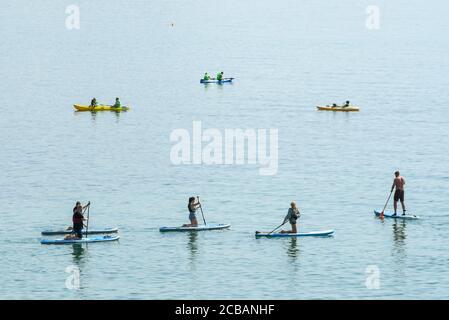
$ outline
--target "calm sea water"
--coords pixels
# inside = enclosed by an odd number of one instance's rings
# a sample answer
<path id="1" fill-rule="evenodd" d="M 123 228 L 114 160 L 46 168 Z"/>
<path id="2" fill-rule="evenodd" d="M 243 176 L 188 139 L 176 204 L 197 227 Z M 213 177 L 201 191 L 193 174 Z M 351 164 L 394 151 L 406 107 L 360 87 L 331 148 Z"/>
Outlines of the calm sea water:
<path id="1" fill-rule="evenodd" d="M 0 3 L 0 57 L 2 114 L 0 118 L 0 198 L 2 271 L 0 275 L 0 299 L 248 299 L 418 299 L 449 298 L 448 247 L 449 206 L 448 87 L 449 57 L 447 1 L 305 1 L 232 0 L 224 1 L 80 1 L 80 30 L 67 30 L 65 9 L 72 1 L 6 2 Z M 193 121 L 201 121 L 204 129 L 269 128 L 279 129 L 279 170 L 275 176 L 260 176 L 257 165 L 173 165 L 170 160 L 170 132 L 181 127 L 191 131 Z M 119 242 L 78 246 L 41 246 L 41 230 L 69 226 L 72 208 L 76 200 L 91 201 L 91 227 L 118 226 L 121 238 Z M 407 181 L 406 198 L 409 211 L 422 217 L 420 221 L 399 222 L 375 220 L 371 210 L 383 207 L 395 170 L 400 169 Z M 254 239 L 254 230 L 269 231 L 282 222 L 291 200 L 296 200 L 302 213 L 300 228 L 304 231 L 335 229 L 334 238 Z M 160 234 L 157 227 L 187 223 L 187 197 L 200 194 L 207 222 L 231 223 L 230 230 L 192 234 Z M 100 102 L 111 103 L 116 96 L 133 109 L 126 113 L 74 113 L 72 103 L 88 103 L 94 95 Z M 361 107 L 361 113 L 347 114 L 316 112 L 315 106 L 348 100 Z M 205 71 L 212 73 L 222 71 L 236 79 L 232 85 L 199 85 L 199 79 Z M 380 8 L 380 30 L 370 30 L 365 27 L 367 6 L 374 4 Z M 80 268 L 80 290 L 66 288 L 67 266 Z M 379 289 L 369 289 L 365 283 L 374 269 L 378 268 Z"/>

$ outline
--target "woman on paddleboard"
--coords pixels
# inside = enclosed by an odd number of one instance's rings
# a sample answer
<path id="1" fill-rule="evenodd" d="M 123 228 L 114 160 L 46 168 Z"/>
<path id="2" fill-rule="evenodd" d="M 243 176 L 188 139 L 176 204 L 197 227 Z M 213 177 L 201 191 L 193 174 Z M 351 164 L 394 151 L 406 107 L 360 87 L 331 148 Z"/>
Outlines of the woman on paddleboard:
<path id="1" fill-rule="evenodd" d="M 198 223 L 196 215 L 196 210 L 200 207 L 200 203 L 198 202 L 195 203 L 195 197 L 191 197 L 190 196 L 188 205 L 189 215 L 189 219 L 191 223 L 189 224 L 184 224 L 183 227 L 197 227 L 198 225 Z"/>
<path id="2" fill-rule="evenodd" d="M 281 230 L 280 233 L 297 233 L 297 229 L 296 224 L 297 220 L 300 216 L 300 213 L 297 207 L 295 202 L 291 202 L 291 207 L 290 207 L 286 216 L 284 220 L 284 223 L 288 222 L 287 221 L 291 224 L 292 228 L 291 230 Z"/>
<path id="3" fill-rule="evenodd" d="M 83 207 L 80 202 L 76 202 L 76 204 L 74 208 L 73 209 L 73 215 L 72 219 L 73 223 L 73 230 L 75 234 L 78 239 L 82 239 L 82 231 L 84 227 L 84 221 L 86 220 L 83 215 L 83 211 L 90 205 L 90 201 L 86 206 Z"/>

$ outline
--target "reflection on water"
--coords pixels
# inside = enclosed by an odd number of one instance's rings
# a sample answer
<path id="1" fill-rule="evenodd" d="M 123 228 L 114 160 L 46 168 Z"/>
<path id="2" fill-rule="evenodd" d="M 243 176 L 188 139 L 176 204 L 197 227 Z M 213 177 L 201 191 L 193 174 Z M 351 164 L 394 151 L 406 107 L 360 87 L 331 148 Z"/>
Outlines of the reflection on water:
<path id="1" fill-rule="evenodd" d="M 396 256 L 400 260 L 404 260 L 406 257 L 406 243 L 405 241 L 407 237 L 406 230 L 406 220 L 399 221 L 401 222 L 395 221 L 392 226 L 393 230 L 393 234 L 394 244 L 392 255 Z"/>
<path id="2" fill-rule="evenodd" d="M 196 254 L 198 250 L 197 241 L 198 233 L 196 232 L 189 232 L 188 237 L 188 241 L 187 243 L 188 249 L 190 253 L 189 259 L 191 263 L 193 268 L 194 268 L 194 263 L 196 258 Z"/>
<path id="3" fill-rule="evenodd" d="M 72 245 L 73 250 L 72 254 L 73 260 L 74 263 L 79 266 L 79 265 L 82 261 L 86 250 L 87 249 L 83 248 L 82 244 L 77 243 Z"/>
<path id="4" fill-rule="evenodd" d="M 121 112 L 112 112 L 115 113 L 116 119 L 116 123 L 120 122 L 119 121 Z"/>
<path id="5" fill-rule="evenodd" d="M 91 117 L 91 121 L 94 122 L 96 121 L 97 113 L 99 112 L 95 111 L 74 111 L 75 116 L 77 116 L 81 114 L 90 113 Z M 115 114 L 116 123 L 118 123 L 118 121 L 120 118 L 121 113 L 125 112 L 127 111 L 116 112 L 112 111 L 114 112 L 110 112 Z M 106 112 L 108 112 L 107 110 Z"/>
<path id="6" fill-rule="evenodd" d="M 289 247 L 288 245 L 287 251 L 287 255 L 292 258 L 296 259 L 299 255 L 300 249 L 299 251 L 298 242 L 297 244 L 298 239 L 296 237 L 292 237 L 290 240 Z"/>
<path id="7" fill-rule="evenodd" d="M 227 82 L 225 83 L 221 83 L 217 84 L 217 85 L 219 89 L 219 90 L 223 90 L 225 86 L 228 87 L 226 86 L 231 86 L 234 84 L 231 82 Z"/>
<path id="8" fill-rule="evenodd" d="M 95 122 L 97 114 L 97 112 L 92 111 L 90 112 L 91 116 L 91 121 L 94 122 Z"/>
<path id="9" fill-rule="evenodd" d="M 399 222 L 397 221 L 394 222 L 393 227 L 394 239 L 396 244 L 401 244 L 401 245 L 405 244 L 406 234 L 406 222 L 407 221 L 403 220 Z"/>
<path id="10" fill-rule="evenodd" d="M 204 89 L 206 91 L 210 89 L 212 85 L 213 86 L 214 86 L 220 90 L 223 90 L 224 86 L 233 86 L 233 82 L 227 82 L 225 83 L 203 83 Z"/>

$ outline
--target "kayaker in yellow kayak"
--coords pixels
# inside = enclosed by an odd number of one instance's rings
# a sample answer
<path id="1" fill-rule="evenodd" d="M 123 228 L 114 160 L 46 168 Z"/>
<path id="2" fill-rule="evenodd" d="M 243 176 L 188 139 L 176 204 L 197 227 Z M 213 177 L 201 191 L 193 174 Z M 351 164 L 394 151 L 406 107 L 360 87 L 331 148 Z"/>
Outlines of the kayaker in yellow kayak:
<path id="1" fill-rule="evenodd" d="M 291 207 L 290 207 L 286 216 L 284 219 L 284 224 L 288 221 L 291 225 L 292 229 L 290 230 L 281 230 L 280 233 L 297 233 L 297 229 L 296 224 L 297 220 L 300 216 L 300 213 L 297 207 L 295 202 L 291 202 Z"/>
<path id="2" fill-rule="evenodd" d="M 338 107 L 337 104 L 334 103 L 332 106 L 332 108 L 334 108 Z"/>
<path id="3" fill-rule="evenodd" d="M 117 97 L 115 101 L 115 104 L 111 107 L 114 108 L 119 108 L 121 107 L 121 103 L 118 97 Z"/>
<path id="4" fill-rule="evenodd" d="M 98 103 L 97 105 L 97 101 L 95 97 L 91 100 L 91 102 L 90 107 L 95 108 L 93 107 L 97 107 Z"/>
<path id="5" fill-rule="evenodd" d="M 219 73 L 218 72 L 216 79 L 216 80 L 221 81 L 223 78 L 224 72 L 223 71 Z"/>
<path id="6" fill-rule="evenodd" d="M 346 103 L 341 107 L 345 108 L 350 106 L 350 101 L 346 101 Z"/>
<path id="7" fill-rule="evenodd" d="M 207 72 L 206 72 L 203 78 L 203 80 L 207 81 L 211 79 Z"/>

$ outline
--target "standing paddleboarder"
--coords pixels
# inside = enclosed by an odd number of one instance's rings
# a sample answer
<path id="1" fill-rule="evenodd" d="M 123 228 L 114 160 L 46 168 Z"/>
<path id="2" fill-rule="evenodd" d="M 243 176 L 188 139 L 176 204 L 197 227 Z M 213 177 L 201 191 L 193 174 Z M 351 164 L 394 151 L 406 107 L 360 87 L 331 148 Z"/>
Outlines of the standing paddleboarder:
<path id="1" fill-rule="evenodd" d="M 90 201 L 86 206 L 83 207 L 80 202 L 76 202 L 76 204 L 74 208 L 73 209 L 73 215 L 72 219 L 73 223 L 73 230 L 75 234 L 78 239 L 82 239 L 82 231 L 84 227 L 84 221 L 86 221 L 83 214 L 84 210 L 90 205 Z"/>
<path id="2" fill-rule="evenodd" d="M 392 193 L 394 189 L 396 189 L 394 195 L 394 214 L 392 215 L 396 216 L 397 214 L 397 202 L 400 201 L 402 206 L 403 214 L 401 215 L 405 215 L 406 209 L 405 210 L 404 195 L 404 191 L 405 181 L 404 177 L 401 176 L 399 171 L 395 171 L 395 176 L 391 190 Z"/>
<path id="3" fill-rule="evenodd" d="M 280 233 L 297 233 L 297 229 L 296 224 L 297 220 L 300 216 L 300 213 L 297 207 L 295 202 L 291 202 L 291 206 L 288 210 L 288 212 L 284 220 L 284 225 L 287 221 L 291 224 L 292 230 L 281 230 Z"/>
<path id="4" fill-rule="evenodd" d="M 188 205 L 189 215 L 189 219 L 191 223 L 189 224 L 184 224 L 183 227 L 197 227 L 198 225 L 198 223 L 196 215 L 196 211 L 200 206 L 199 200 L 198 202 L 195 202 L 195 197 L 191 197 L 190 196 Z"/>

